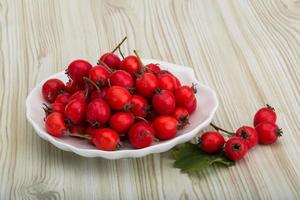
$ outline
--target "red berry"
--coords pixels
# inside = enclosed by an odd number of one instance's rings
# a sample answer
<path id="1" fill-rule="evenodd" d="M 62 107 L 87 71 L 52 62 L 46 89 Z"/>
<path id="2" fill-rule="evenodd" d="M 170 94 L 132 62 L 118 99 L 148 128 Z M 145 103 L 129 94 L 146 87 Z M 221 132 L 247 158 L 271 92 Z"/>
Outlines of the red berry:
<path id="1" fill-rule="evenodd" d="M 279 127 L 275 124 L 270 122 L 263 122 L 259 124 L 255 127 L 255 129 L 258 135 L 258 140 L 259 144 L 265 144 L 263 145 L 271 144 L 276 142 L 278 137 L 281 136 L 282 132 L 282 130 L 278 128 Z"/>
<path id="2" fill-rule="evenodd" d="M 93 100 L 99 98 L 105 99 L 107 92 L 109 88 L 108 87 L 105 87 L 101 88 L 101 90 L 99 91 L 96 90 L 92 92 L 91 96 L 91 100 Z"/>
<path id="3" fill-rule="evenodd" d="M 60 137 L 64 135 L 64 134 L 67 130 L 66 123 L 65 125 L 63 114 L 56 112 L 54 112 L 52 113 L 46 117 L 45 124 L 46 131 L 51 135 L 56 137 Z"/>
<path id="4" fill-rule="evenodd" d="M 72 94 L 78 91 L 83 89 L 82 84 L 81 86 L 77 84 L 72 80 L 69 80 L 66 84 L 65 90 L 71 94 Z"/>
<path id="5" fill-rule="evenodd" d="M 142 96 L 147 98 L 152 96 L 155 92 L 159 85 L 158 86 L 158 81 L 157 77 L 154 74 L 147 72 L 143 74 L 136 79 L 135 84 L 138 95 L 139 94 Z"/>
<path id="6" fill-rule="evenodd" d="M 182 127 L 183 127 L 189 123 L 189 111 L 188 113 L 187 109 L 180 107 L 176 107 L 174 111 L 173 116 L 179 123 Z"/>
<path id="7" fill-rule="evenodd" d="M 201 136 L 200 141 L 200 147 L 202 150 L 203 151 L 207 153 L 215 153 L 221 150 L 224 145 L 225 141 L 223 135 L 222 136 L 219 132 L 213 131 L 209 131 L 211 132 L 206 132 Z"/>
<path id="8" fill-rule="evenodd" d="M 117 112 L 113 114 L 110 119 L 110 127 L 116 131 L 119 135 L 124 135 L 130 127 L 134 122 L 135 118 L 134 117 L 131 113 L 123 112 Z"/>
<path id="9" fill-rule="evenodd" d="M 107 81 L 110 75 L 110 71 L 105 66 L 99 65 L 98 65 L 89 70 L 88 74 L 88 78 L 95 83 L 100 87 L 101 87 L 107 84 Z"/>
<path id="10" fill-rule="evenodd" d="M 147 100 L 143 97 L 138 95 L 132 95 L 130 111 L 136 116 L 143 117 L 144 119 L 147 115 L 148 104 Z"/>
<path id="11" fill-rule="evenodd" d="M 160 88 L 171 91 L 172 92 L 173 92 L 177 89 L 178 89 L 177 85 L 176 80 L 173 75 L 172 75 L 169 73 L 160 73 L 162 74 L 158 74 L 159 86 Z"/>
<path id="12" fill-rule="evenodd" d="M 152 127 L 148 122 L 141 121 L 136 123 L 135 123 L 130 129 L 128 133 L 130 143 L 131 143 L 133 147 L 138 149 L 147 147 L 151 145 L 154 141 L 155 131 Z"/>
<path id="13" fill-rule="evenodd" d="M 107 90 L 106 100 L 112 109 L 117 110 L 123 110 L 126 105 L 128 105 L 129 102 L 130 104 L 131 99 L 131 95 L 128 90 L 122 87 L 118 86 L 113 86 Z"/>
<path id="14" fill-rule="evenodd" d="M 76 92 L 72 95 L 70 97 L 68 101 L 70 102 L 76 99 L 79 100 L 86 100 L 87 99 L 86 92 L 84 90 L 80 90 Z"/>
<path id="15" fill-rule="evenodd" d="M 160 68 L 157 64 L 149 63 L 151 64 L 146 65 L 146 69 L 148 73 L 149 72 L 156 74 L 159 73 L 161 69 Z"/>
<path id="16" fill-rule="evenodd" d="M 49 79 L 43 84 L 42 89 L 42 94 L 45 100 L 51 103 L 53 103 L 58 95 L 63 92 L 65 88 L 65 84 L 61 81 L 58 79 Z"/>
<path id="17" fill-rule="evenodd" d="M 62 93 L 64 94 L 60 94 L 56 97 L 55 102 L 56 103 L 61 103 L 65 105 L 68 103 L 69 99 L 71 96 L 69 93 Z"/>
<path id="18" fill-rule="evenodd" d="M 71 133 L 84 135 L 86 132 L 85 131 L 85 127 L 83 126 L 77 125 L 79 126 L 73 126 L 69 127 L 69 132 Z"/>
<path id="19" fill-rule="evenodd" d="M 256 126 L 260 123 L 263 122 L 267 122 L 276 123 L 277 116 L 275 112 L 274 108 L 270 107 L 272 106 L 267 105 L 267 107 L 262 108 L 256 112 L 255 116 L 254 117 L 254 126 Z"/>
<path id="20" fill-rule="evenodd" d="M 119 69 L 120 67 L 121 60 L 120 59 L 116 54 L 109 52 L 104 54 L 100 57 L 101 62 L 102 61 L 103 62 L 109 67 L 113 69 Z"/>
<path id="21" fill-rule="evenodd" d="M 100 98 L 92 100 L 89 104 L 88 103 L 86 114 L 86 120 L 93 126 L 99 126 L 105 124 L 109 120 L 111 112 L 109 107 L 108 104 L 102 99 Z"/>
<path id="22" fill-rule="evenodd" d="M 71 79 L 77 84 L 82 85 L 84 82 L 83 77 L 87 77 L 90 69 L 92 68 L 92 65 L 88 62 L 84 60 L 74 60 L 74 61 L 70 63 L 66 71 L 66 72 Z"/>
<path id="23" fill-rule="evenodd" d="M 242 159 L 246 154 L 248 150 L 247 144 L 246 144 L 242 138 L 238 137 L 231 137 L 225 144 L 225 149 L 224 147 L 226 157 L 231 160 L 236 161 Z"/>
<path id="24" fill-rule="evenodd" d="M 109 128 L 100 128 L 102 129 L 97 129 L 93 131 L 92 140 L 93 143 L 98 149 L 106 151 L 115 151 L 120 141 L 119 135 L 113 130 Z"/>
<path id="25" fill-rule="evenodd" d="M 241 137 L 247 145 L 249 150 L 251 148 L 254 146 L 258 143 L 258 135 L 255 129 L 251 127 L 247 126 L 243 126 L 241 127 L 237 130 L 235 135 L 238 137 Z"/>
<path id="26" fill-rule="evenodd" d="M 127 72 L 123 70 L 117 70 L 112 73 L 109 79 L 111 85 L 114 86 L 114 85 L 123 87 L 128 89 L 133 87 L 134 83 L 132 76 Z"/>
<path id="27" fill-rule="evenodd" d="M 166 116 L 162 115 L 154 119 L 153 126 L 156 132 L 156 137 L 161 140 L 167 140 L 175 137 L 177 132 L 177 128 L 178 122 L 175 118 L 170 116 Z"/>
<path id="28" fill-rule="evenodd" d="M 197 103 L 196 96 L 195 98 L 194 92 L 192 88 L 188 86 L 180 86 L 175 92 L 175 97 L 177 106 L 179 106 L 187 109 L 190 114 L 196 109 Z"/>
<path id="29" fill-rule="evenodd" d="M 64 113 L 65 105 L 65 104 L 57 102 L 55 102 L 51 104 L 51 108 L 52 112 L 58 112 L 63 114 Z"/>
<path id="30" fill-rule="evenodd" d="M 175 98 L 172 92 L 171 92 L 167 90 L 159 90 L 152 98 L 152 103 L 153 107 L 159 114 L 164 115 L 169 115 L 173 113 L 175 109 L 176 105 Z"/>
<path id="31" fill-rule="evenodd" d="M 140 71 L 141 67 L 140 61 L 139 60 L 136 56 L 130 55 L 126 57 L 125 57 L 123 61 L 121 61 L 120 68 L 120 69 L 124 70 L 128 72 L 133 76 L 134 76 Z"/>
<path id="32" fill-rule="evenodd" d="M 86 108 L 86 104 L 84 100 L 78 99 L 74 99 L 67 104 L 65 108 L 64 114 L 68 121 L 72 123 L 73 125 L 77 125 L 81 124 L 84 120 L 85 118 Z"/>

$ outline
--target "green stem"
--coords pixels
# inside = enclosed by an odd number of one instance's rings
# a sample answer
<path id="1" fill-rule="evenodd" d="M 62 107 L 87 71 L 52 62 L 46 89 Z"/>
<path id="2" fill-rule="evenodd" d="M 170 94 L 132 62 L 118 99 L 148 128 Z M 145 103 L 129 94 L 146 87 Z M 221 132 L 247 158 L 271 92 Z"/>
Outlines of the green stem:
<path id="1" fill-rule="evenodd" d="M 228 131 L 219 127 L 212 123 L 209 124 L 217 131 L 221 131 L 226 133 L 231 136 L 235 134 L 235 133 Z"/>

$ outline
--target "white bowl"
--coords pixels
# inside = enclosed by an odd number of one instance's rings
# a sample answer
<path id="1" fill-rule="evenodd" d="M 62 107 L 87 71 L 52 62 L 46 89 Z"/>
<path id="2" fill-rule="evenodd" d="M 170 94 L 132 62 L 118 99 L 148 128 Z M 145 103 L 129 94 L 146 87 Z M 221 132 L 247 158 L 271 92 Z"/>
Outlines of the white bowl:
<path id="1" fill-rule="evenodd" d="M 157 142 L 151 146 L 143 149 L 133 149 L 129 144 L 125 143 L 120 150 L 114 151 L 103 151 L 97 149 L 87 141 L 85 140 L 69 137 L 63 137 L 59 138 L 51 136 L 45 131 L 44 124 L 44 112 L 41 104 L 45 102 L 41 94 L 41 89 L 44 82 L 51 78 L 57 78 L 66 82 L 67 78 L 64 72 L 61 72 L 53 75 L 41 82 L 31 91 L 26 100 L 27 118 L 32 125 L 39 136 L 48 141 L 60 149 L 67 151 L 71 151 L 85 157 L 100 157 L 108 159 L 115 159 L 135 157 L 141 157 L 150 154 L 164 152 L 170 149 L 176 145 L 182 143 L 189 141 L 197 135 L 199 131 L 209 125 L 218 107 L 218 101 L 215 92 L 210 88 L 199 83 L 195 77 L 193 69 L 157 60 L 147 59 L 143 59 L 144 64 L 153 63 L 159 63 L 161 67 L 175 74 L 180 80 L 183 85 L 190 85 L 193 83 L 197 83 L 197 94 L 196 94 L 198 106 L 194 113 L 190 117 L 190 124 L 185 128 L 177 133 L 176 137 L 170 140 Z"/>

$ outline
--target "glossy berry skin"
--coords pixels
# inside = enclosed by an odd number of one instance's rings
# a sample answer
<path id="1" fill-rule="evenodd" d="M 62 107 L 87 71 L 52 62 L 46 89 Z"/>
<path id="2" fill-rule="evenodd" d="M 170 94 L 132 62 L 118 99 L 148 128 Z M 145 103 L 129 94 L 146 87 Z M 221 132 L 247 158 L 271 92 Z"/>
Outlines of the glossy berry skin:
<path id="1" fill-rule="evenodd" d="M 124 135 L 128 130 L 134 122 L 135 118 L 134 118 L 133 114 L 126 112 L 115 112 L 111 117 L 109 123 L 111 128 L 115 130 L 119 135 Z"/>
<path id="2" fill-rule="evenodd" d="M 214 131 L 208 131 L 210 132 L 206 132 L 201 136 L 200 141 L 200 146 L 201 150 L 207 153 L 211 154 L 219 152 L 223 147 L 225 142 L 223 135 L 218 132 Z"/>
<path id="3" fill-rule="evenodd" d="M 131 75 L 127 72 L 123 70 L 117 70 L 112 73 L 109 79 L 111 85 L 114 86 L 120 86 L 128 89 L 133 87 L 134 83 L 134 81 Z"/>
<path id="4" fill-rule="evenodd" d="M 173 114 L 174 111 L 176 106 L 175 98 L 172 92 L 171 92 L 167 90 L 162 90 L 153 95 L 152 100 L 152 105 L 156 112 L 157 111 L 159 114 L 164 115 L 169 115 Z"/>
<path id="5" fill-rule="evenodd" d="M 281 136 L 282 132 L 281 129 L 279 129 L 277 125 L 273 123 L 267 122 L 263 122 L 259 124 L 255 127 L 255 129 L 257 132 L 258 136 L 258 140 L 259 144 L 267 145 L 272 144 L 276 142 L 279 136 Z"/>
<path id="6" fill-rule="evenodd" d="M 161 70 L 159 66 L 155 64 L 151 63 L 147 65 L 146 64 L 146 68 L 147 72 L 150 72 L 156 74 L 160 72 Z"/>
<path id="7" fill-rule="evenodd" d="M 139 95 L 132 95 L 130 111 L 136 116 L 145 118 L 147 115 L 148 104 L 147 100 L 143 97 Z"/>
<path id="8" fill-rule="evenodd" d="M 182 127 L 183 127 L 187 124 L 189 123 L 189 111 L 188 113 L 187 109 L 180 107 L 176 107 L 173 113 L 173 117 L 177 120 Z"/>
<path id="9" fill-rule="evenodd" d="M 246 144 L 242 138 L 238 137 L 232 137 L 225 143 L 225 147 L 224 149 L 226 157 L 231 160 L 236 161 L 237 161 L 243 158 L 246 154 L 248 150 L 247 144 Z"/>
<path id="10" fill-rule="evenodd" d="M 146 98 L 153 96 L 155 92 L 159 85 L 157 77 L 154 74 L 147 72 L 137 78 L 135 82 L 135 85 L 137 93 Z"/>
<path id="11" fill-rule="evenodd" d="M 52 113 L 53 112 L 58 112 L 63 114 L 64 113 L 65 105 L 65 104 L 57 102 L 55 102 L 51 104 Z"/>
<path id="12" fill-rule="evenodd" d="M 126 57 L 121 61 L 120 65 L 120 69 L 124 70 L 131 74 L 133 76 L 134 76 L 140 71 L 141 67 L 141 65 L 137 57 L 132 55 L 130 55 Z"/>
<path id="13" fill-rule="evenodd" d="M 66 71 L 66 73 L 70 78 L 71 79 L 77 84 L 82 85 L 84 82 L 83 77 L 87 77 L 90 69 L 92 68 L 92 65 L 88 62 L 84 60 L 74 60 L 74 61 L 70 63 Z"/>
<path id="14" fill-rule="evenodd" d="M 270 107 L 272 106 L 267 105 L 267 107 L 262 108 L 256 112 L 255 116 L 254 117 L 254 126 L 256 126 L 260 123 L 263 122 L 267 122 L 276 123 L 277 117 L 276 113 L 275 112 L 274 108 Z"/>
<path id="15" fill-rule="evenodd" d="M 71 97 L 71 94 L 67 93 L 64 93 L 60 94 L 56 97 L 55 102 L 56 103 L 61 103 L 65 105 L 69 102 L 69 98 Z"/>
<path id="16" fill-rule="evenodd" d="M 64 117 L 63 114 L 56 112 L 54 112 L 52 113 L 46 117 L 45 124 L 46 131 L 51 135 L 56 137 L 60 137 L 64 135 L 64 134 L 67 130 L 67 129 L 66 125 L 64 121 Z"/>
<path id="17" fill-rule="evenodd" d="M 158 74 L 159 87 L 163 89 L 168 90 L 172 92 L 176 92 L 174 91 L 179 88 L 177 86 L 176 80 L 173 75 L 172 75 L 169 73 L 161 73 L 163 74 Z"/>
<path id="18" fill-rule="evenodd" d="M 65 90 L 66 91 L 71 94 L 72 94 L 78 91 L 83 89 L 83 85 L 79 85 L 74 82 L 73 80 L 70 80 L 66 83 Z"/>
<path id="19" fill-rule="evenodd" d="M 109 67 L 113 69 L 119 69 L 120 67 L 121 60 L 120 60 L 119 56 L 113 53 L 109 52 L 104 54 L 100 57 L 101 62 L 102 61 L 103 62 Z"/>
<path id="20" fill-rule="evenodd" d="M 103 87 L 103 89 L 102 87 L 100 91 L 98 91 L 96 90 L 92 92 L 91 96 L 91 100 L 93 100 L 99 98 L 105 99 L 108 89 L 108 87 Z"/>
<path id="21" fill-rule="evenodd" d="M 84 100 L 78 99 L 74 99 L 67 104 L 65 108 L 64 114 L 67 120 L 73 124 L 73 125 L 77 125 L 81 124 L 84 120 L 85 118 L 86 108 L 86 104 Z"/>
<path id="22" fill-rule="evenodd" d="M 98 149 L 106 151 L 115 151 L 120 141 L 119 135 L 113 130 L 109 128 L 101 128 L 93 131 L 92 140 L 92 142 Z"/>
<path id="23" fill-rule="evenodd" d="M 155 131 L 149 122 L 140 121 L 131 126 L 131 127 L 128 133 L 129 140 L 133 147 L 139 149 L 144 148 L 150 146 L 154 141 Z"/>
<path id="24" fill-rule="evenodd" d="M 258 135 L 255 129 L 251 127 L 247 126 L 242 126 L 236 131 L 235 136 L 240 137 L 242 138 L 247 145 L 248 149 L 250 149 L 255 146 L 258 142 Z"/>
<path id="25" fill-rule="evenodd" d="M 175 92 L 175 97 L 177 106 L 179 106 L 187 109 L 190 114 L 196 109 L 197 105 L 197 101 L 192 88 L 188 86 L 180 86 Z"/>
<path id="26" fill-rule="evenodd" d="M 109 105 L 102 99 L 100 98 L 92 100 L 89 104 L 88 103 L 86 114 L 86 119 L 91 125 L 98 126 L 105 124 L 109 120 L 111 113 L 111 111 Z"/>
<path id="27" fill-rule="evenodd" d="M 75 99 L 80 100 L 84 100 L 85 102 L 86 98 L 87 100 L 86 93 L 84 90 L 80 90 L 76 92 L 70 96 L 68 102 L 75 100 Z"/>
<path id="28" fill-rule="evenodd" d="M 117 110 L 122 110 L 126 107 L 125 106 L 129 104 L 131 100 L 131 95 L 128 90 L 122 87 L 118 86 L 113 86 L 109 88 L 107 92 L 106 99 L 107 103 L 109 104 L 112 109 Z"/>
<path id="29" fill-rule="evenodd" d="M 105 86 L 110 75 L 110 71 L 104 66 L 100 65 L 98 65 L 89 70 L 88 74 L 88 78 L 95 83 L 100 87 Z"/>
<path id="30" fill-rule="evenodd" d="M 162 115 L 154 119 L 153 124 L 153 126 L 156 132 L 156 137 L 161 140 L 167 140 L 175 137 L 177 132 L 177 128 L 178 122 L 174 117 Z"/>
<path id="31" fill-rule="evenodd" d="M 49 79 L 43 84 L 42 89 L 42 94 L 45 100 L 50 103 L 53 103 L 58 95 L 63 92 L 65 88 L 65 84 L 61 81 L 58 79 Z"/>

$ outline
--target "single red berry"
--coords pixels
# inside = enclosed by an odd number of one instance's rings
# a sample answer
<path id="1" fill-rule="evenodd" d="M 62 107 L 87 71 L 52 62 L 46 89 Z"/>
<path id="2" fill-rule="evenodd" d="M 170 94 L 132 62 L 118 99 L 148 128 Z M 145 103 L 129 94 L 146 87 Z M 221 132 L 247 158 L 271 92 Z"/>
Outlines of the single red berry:
<path id="1" fill-rule="evenodd" d="M 65 105 L 65 104 L 57 102 L 55 102 L 51 104 L 51 108 L 52 112 L 58 112 L 63 114 L 64 113 Z"/>
<path id="2" fill-rule="evenodd" d="M 278 137 L 282 135 L 282 131 L 276 124 L 269 122 L 263 122 L 259 124 L 255 127 L 255 129 L 258 135 L 258 140 L 259 144 L 263 144 L 266 145 L 271 144 L 276 142 Z"/>
<path id="3" fill-rule="evenodd" d="M 132 95 L 130 110 L 135 116 L 141 117 L 145 118 L 147 116 L 148 106 L 149 106 L 147 100 L 143 97 L 139 95 Z"/>
<path id="4" fill-rule="evenodd" d="M 66 84 L 65 90 L 71 94 L 72 94 L 80 90 L 83 90 L 83 85 L 79 85 L 74 82 L 73 80 L 69 80 Z"/>
<path id="5" fill-rule="evenodd" d="M 92 141 L 93 143 L 98 149 L 106 151 L 113 151 L 117 148 L 120 141 L 119 135 L 113 130 L 109 128 L 102 128 L 94 130 L 92 138 Z"/>
<path id="6" fill-rule="evenodd" d="M 100 88 L 102 89 L 98 91 L 98 90 L 93 91 L 91 95 L 91 100 L 93 100 L 99 98 L 105 99 L 107 92 L 109 88 L 107 87 L 102 87 L 104 88 Z"/>
<path id="7" fill-rule="evenodd" d="M 125 112 L 117 112 L 113 114 L 110 119 L 110 127 L 116 131 L 119 135 L 124 135 L 128 130 L 134 122 L 135 118 L 134 117 L 131 113 Z"/>
<path id="8" fill-rule="evenodd" d="M 113 86 L 109 88 L 107 92 L 106 99 L 107 103 L 109 104 L 112 109 L 117 110 L 122 110 L 126 107 L 125 106 L 129 104 L 131 100 L 131 95 L 128 90 L 122 87 L 118 86 Z"/>
<path id="9" fill-rule="evenodd" d="M 175 92 L 176 89 L 178 89 L 177 85 L 176 80 L 173 75 L 172 75 L 169 73 L 159 73 L 157 77 L 158 77 L 159 83 L 159 87 L 163 89 L 171 91 L 171 92 Z"/>
<path id="10" fill-rule="evenodd" d="M 120 60 L 119 56 L 113 53 L 109 52 L 104 54 L 100 57 L 101 62 L 102 61 L 103 62 L 109 67 L 113 69 L 119 69 L 120 67 L 121 60 Z"/>
<path id="11" fill-rule="evenodd" d="M 275 112 L 275 109 L 272 107 L 268 105 L 266 107 L 262 108 L 256 112 L 255 116 L 254 117 L 254 126 L 256 126 L 260 123 L 263 122 L 267 122 L 276 123 L 277 116 Z"/>
<path id="12" fill-rule="evenodd" d="M 64 93 L 60 94 L 56 97 L 55 102 L 56 103 L 61 103 L 65 105 L 68 103 L 69 99 L 71 96 L 71 94 L 67 93 Z"/>
<path id="13" fill-rule="evenodd" d="M 65 84 L 61 81 L 58 79 L 49 79 L 43 84 L 42 89 L 42 94 L 44 98 L 47 102 L 53 103 L 58 95 L 63 92 L 65 88 Z"/>
<path id="14" fill-rule="evenodd" d="M 130 143 L 131 143 L 133 147 L 138 149 L 143 148 L 150 146 L 154 141 L 155 131 L 153 128 L 150 123 L 144 121 L 140 121 L 131 126 L 131 127 L 128 133 Z"/>
<path id="15" fill-rule="evenodd" d="M 173 116 L 179 123 L 180 126 L 183 127 L 188 124 L 189 124 L 189 111 L 188 113 L 187 109 L 180 107 L 176 107 L 174 111 Z"/>
<path id="16" fill-rule="evenodd" d="M 161 140 L 167 140 L 175 137 L 177 132 L 177 128 L 178 122 L 174 117 L 162 115 L 154 119 L 153 124 L 153 126 L 156 132 L 156 137 Z"/>
<path id="17" fill-rule="evenodd" d="M 134 76 L 140 71 L 141 67 L 140 61 L 139 60 L 136 56 L 130 55 L 126 57 L 125 56 L 124 60 L 122 60 L 120 65 L 120 69 L 124 70 L 128 72 L 133 76 Z"/>
<path id="18" fill-rule="evenodd" d="M 71 95 L 68 101 L 69 102 L 70 102 L 76 99 L 79 100 L 84 100 L 84 102 L 87 98 L 86 93 L 86 91 L 82 90 L 80 90 Z"/>
<path id="19" fill-rule="evenodd" d="M 191 87 L 187 86 L 180 86 L 175 92 L 175 97 L 177 106 L 179 106 L 187 109 L 190 114 L 195 110 L 197 105 L 197 101 L 195 95 L 194 96 L 194 91 Z"/>
<path id="20" fill-rule="evenodd" d="M 160 72 L 161 69 L 160 68 L 157 64 L 149 63 L 151 64 L 146 65 L 146 71 L 149 72 L 156 74 Z"/>
<path id="21" fill-rule="evenodd" d="M 231 160 L 236 161 L 237 161 L 243 158 L 246 154 L 248 150 L 247 144 L 246 144 L 242 138 L 238 137 L 231 137 L 225 144 L 225 149 L 224 147 L 226 157 Z"/>
<path id="22" fill-rule="evenodd" d="M 88 103 L 86 114 L 86 120 L 93 126 L 97 126 L 95 127 L 105 124 L 109 120 L 111 113 L 110 109 L 108 105 L 103 99 L 100 98 L 92 100 L 89 104 Z"/>
<path id="23" fill-rule="evenodd" d="M 200 147 L 202 150 L 203 151 L 210 154 L 218 152 L 223 148 L 225 141 L 223 135 L 218 132 L 214 131 L 208 131 L 210 132 L 206 132 L 201 136 L 200 141 Z"/>
<path id="24" fill-rule="evenodd" d="M 65 108 L 64 114 L 67 120 L 68 121 L 74 125 L 78 125 L 82 123 L 83 122 L 85 118 L 86 108 L 86 103 L 84 100 L 78 99 L 74 99 L 67 104 Z"/>
<path id="25" fill-rule="evenodd" d="M 70 63 L 66 71 L 66 74 L 77 84 L 82 85 L 84 82 L 83 77 L 87 77 L 90 69 L 92 68 L 92 66 L 88 61 L 82 60 L 74 60 L 74 61 Z"/>
<path id="26" fill-rule="evenodd" d="M 109 79 L 111 86 L 120 86 L 128 89 L 133 87 L 134 83 L 134 81 L 131 75 L 127 72 L 123 70 L 117 70 L 112 73 Z"/>
<path id="27" fill-rule="evenodd" d="M 167 90 L 158 90 L 158 91 L 152 98 L 152 105 L 153 107 L 159 114 L 164 115 L 169 115 L 173 113 L 175 109 L 176 105 L 175 98 L 172 92 L 171 92 Z"/>
<path id="28" fill-rule="evenodd" d="M 46 131 L 51 135 L 56 137 L 60 137 L 64 135 L 64 134 L 67 130 L 66 123 L 65 125 L 63 114 L 56 112 L 54 112 L 52 113 L 46 117 L 45 124 Z"/>
<path id="29" fill-rule="evenodd" d="M 135 86 L 137 91 L 137 93 L 146 98 L 153 96 L 153 95 L 158 87 L 159 85 L 157 77 L 154 74 L 147 72 L 137 78 L 135 82 Z"/>
<path id="30" fill-rule="evenodd" d="M 90 69 L 88 73 L 88 78 L 95 83 L 100 87 L 105 86 L 110 75 L 110 71 L 105 66 L 99 65 Z"/>
<path id="31" fill-rule="evenodd" d="M 235 136 L 240 137 L 243 139 L 244 139 L 245 143 L 247 144 L 248 148 L 249 149 L 255 146 L 258 142 L 258 135 L 255 129 L 251 127 L 247 126 L 243 126 L 241 127 L 236 131 Z"/>

